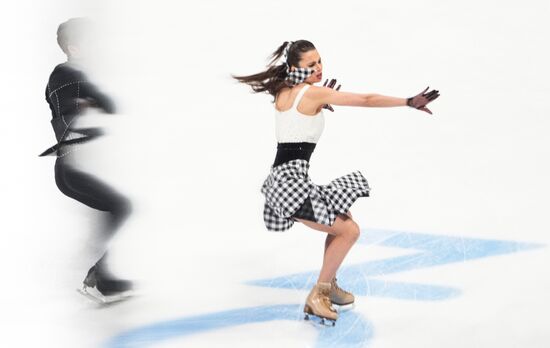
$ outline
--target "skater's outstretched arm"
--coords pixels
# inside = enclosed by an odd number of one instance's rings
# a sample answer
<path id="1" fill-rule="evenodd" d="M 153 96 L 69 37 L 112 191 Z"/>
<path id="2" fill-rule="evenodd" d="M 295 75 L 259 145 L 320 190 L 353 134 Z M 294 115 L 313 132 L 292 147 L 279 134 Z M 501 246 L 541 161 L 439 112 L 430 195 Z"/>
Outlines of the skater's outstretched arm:
<path id="1" fill-rule="evenodd" d="M 349 106 L 370 107 L 385 107 L 410 106 L 423 111 L 430 113 L 432 112 L 425 106 L 439 96 L 439 91 L 435 90 L 428 92 L 428 87 L 422 92 L 415 96 L 410 98 L 403 98 L 388 96 L 377 94 L 363 94 L 347 92 L 343 92 L 326 87 L 317 87 L 313 86 L 308 92 L 308 97 L 312 99 L 319 107 L 326 104 L 333 105 Z"/>

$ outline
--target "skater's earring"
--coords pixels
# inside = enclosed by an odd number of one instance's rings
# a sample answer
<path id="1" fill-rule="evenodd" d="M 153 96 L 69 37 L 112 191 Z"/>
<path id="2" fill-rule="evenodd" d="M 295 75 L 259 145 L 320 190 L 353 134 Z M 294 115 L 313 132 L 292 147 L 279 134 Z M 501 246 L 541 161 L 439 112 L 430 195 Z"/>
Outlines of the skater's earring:
<path id="1" fill-rule="evenodd" d="M 80 56 L 81 51 L 79 47 L 75 45 L 67 45 L 67 49 L 68 55 L 69 57 L 73 57 L 76 58 Z"/>

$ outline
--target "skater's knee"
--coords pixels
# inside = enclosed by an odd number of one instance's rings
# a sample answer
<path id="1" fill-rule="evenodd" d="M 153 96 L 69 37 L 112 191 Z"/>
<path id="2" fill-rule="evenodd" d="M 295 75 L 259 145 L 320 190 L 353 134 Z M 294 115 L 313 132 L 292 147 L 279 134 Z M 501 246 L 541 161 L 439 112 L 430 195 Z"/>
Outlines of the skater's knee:
<path id="1" fill-rule="evenodd" d="M 130 215 L 132 213 L 133 207 L 131 201 L 125 198 L 123 198 L 120 202 L 118 206 L 119 213 L 122 217 L 126 217 Z"/>
<path id="2" fill-rule="evenodd" d="M 346 234 L 347 234 L 347 238 L 352 242 L 354 243 L 359 239 L 360 235 L 360 229 L 357 223 L 350 219 L 348 230 Z"/>
<path id="3" fill-rule="evenodd" d="M 350 218 L 346 218 L 348 219 L 343 220 L 340 225 L 338 230 L 338 234 L 347 240 L 351 243 L 355 243 L 359 237 L 360 235 L 360 229 L 357 223 Z"/>
<path id="4" fill-rule="evenodd" d="M 126 199 L 125 198 L 124 205 L 124 211 L 126 215 L 130 215 L 132 213 L 133 209 L 133 205 L 130 200 Z"/>
<path id="5" fill-rule="evenodd" d="M 131 202 L 127 199 L 123 197 L 119 197 L 116 201 L 114 201 L 110 209 L 111 213 L 119 219 L 122 220 L 126 219 L 132 212 L 132 206 Z"/>

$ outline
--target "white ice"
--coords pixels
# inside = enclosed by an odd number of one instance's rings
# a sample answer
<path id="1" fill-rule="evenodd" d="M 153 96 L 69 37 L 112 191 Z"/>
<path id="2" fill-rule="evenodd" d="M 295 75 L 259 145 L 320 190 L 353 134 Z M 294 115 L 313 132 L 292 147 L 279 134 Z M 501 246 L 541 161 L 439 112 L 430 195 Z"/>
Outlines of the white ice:
<path id="1" fill-rule="evenodd" d="M 407 270 L 373 276 L 357 272 L 348 274 L 347 282 L 368 279 L 369 284 L 421 284 L 458 290 L 455 296 L 438 300 L 401 299 L 396 296 L 357 296 L 357 307 L 351 313 L 369 322 L 367 338 L 354 346 L 385 347 L 550 347 L 550 303 L 549 140 L 550 122 L 548 44 L 550 5 L 543 1 L 298 1 L 36 1 L 24 0 L 0 5 L 0 29 L 2 33 L 1 76 L 2 144 L 0 244 L 0 347 L 106 347 L 123 334 L 155 324 L 249 308 L 303 304 L 307 289 L 252 286 L 246 282 L 319 271 L 324 236 L 298 225 L 283 235 L 265 232 L 262 219 L 263 200 L 259 190 L 275 154 L 273 112 L 269 96 L 252 95 L 245 86 L 234 83 L 229 74 L 251 74 L 263 68 L 267 56 L 284 41 L 305 38 L 316 44 L 324 62 L 324 76 L 338 78 L 343 90 L 408 97 L 429 86 L 440 90 L 441 97 L 432 104 L 434 117 L 408 108 L 370 109 L 335 107 L 336 113 L 327 113 L 326 128 L 312 158 L 311 177 L 320 184 L 357 169 L 364 173 L 373 189 L 371 197 L 357 201 L 352 210 L 366 237 L 379 229 L 449 237 L 449 246 L 465 253 L 462 261 L 421 268 L 421 261 L 407 261 Z M 67 18 L 86 15 L 97 19 L 104 29 L 105 57 L 94 78 L 120 103 L 120 115 L 94 117 L 110 129 L 110 135 L 84 148 L 82 167 L 109 182 L 134 201 L 134 213 L 112 244 L 113 267 L 119 274 L 141 280 L 143 295 L 110 307 L 98 307 L 75 291 L 98 252 L 94 239 L 98 214 L 59 193 L 53 178 L 53 158 L 36 157 L 54 139 L 43 91 L 50 71 L 65 58 L 55 43 L 56 26 Z M 262 310 L 244 311 L 246 318 L 230 318 L 215 329 L 184 335 L 189 325 L 178 327 L 172 337 L 156 340 L 146 336 L 143 341 L 154 347 L 321 347 L 329 329 L 319 330 L 300 319 L 253 322 L 262 315 Z M 344 266 L 411 255 L 419 250 L 375 243 L 354 246 Z M 468 242 L 471 238 L 538 244 L 538 248 L 468 260 Z M 348 331 L 340 329 L 341 337 L 332 338 L 332 346 L 352 347 Z M 141 346 L 129 339 L 126 346 Z"/>

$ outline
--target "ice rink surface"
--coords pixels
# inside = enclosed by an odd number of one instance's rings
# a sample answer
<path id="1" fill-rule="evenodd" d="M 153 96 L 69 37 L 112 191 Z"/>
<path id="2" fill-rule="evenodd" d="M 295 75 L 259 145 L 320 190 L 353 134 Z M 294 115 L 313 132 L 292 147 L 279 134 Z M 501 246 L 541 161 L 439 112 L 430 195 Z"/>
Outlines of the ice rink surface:
<path id="1" fill-rule="evenodd" d="M 550 178 L 549 26 L 550 5 L 544 1 L 378 2 L 356 1 L 230 1 L 177 2 L 173 1 L 27 1 L 0 5 L 3 44 L 1 93 L 3 163 L 1 173 L 2 216 L 1 223 L 0 347 L 550 347 L 550 282 L 549 217 Z M 374 109 L 335 107 L 335 113 L 326 112 L 326 128 L 312 157 L 310 175 L 320 185 L 354 170 L 361 170 L 373 188 L 371 197 L 359 200 L 351 209 L 363 232 L 337 276 L 341 285 L 357 294 L 356 307 L 342 313 L 335 327 L 317 327 L 301 319 L 302 306 L 320 268 L 324 235 L 297 224 L 288 233 L 267 233 L 262 222 L 263 199 L 259 190 L 275 154 L 273 111 L 268 96 L 253 95 L 230 79 L 230 74 L 250 74 L 264 68 L 266 57 L 283 42 L 303 38 L 314 42 L 323 60 L 325 78 L 338 78 L 343 90 L 408 97 L 429 86 L 440 90 L 442 96 L 431 105 L 434 117 L 408 108 Z M 56 26 L 70 17 L 86 15 L 100 23 L 102 43 L 93 79 L 118 102 L 120 113 L 112 116 L 89 114 L 87 122 L 105 125 L 109 135 L 82 148 L 79 166 L 115 186 L 134 202 L 133 214 L 111 244 L 113 271 L 140 282 L 141 296 L 110 306 L 97 306 L 76 292 L 87 270 L 101 253 L 96 238 L 100 215 L 60 194 L 53 179 L 53 159 L 36 156 L 53 142 L 49 111 L 43 96 L 48 74 L 64 58 L 55 41 Z"/>

